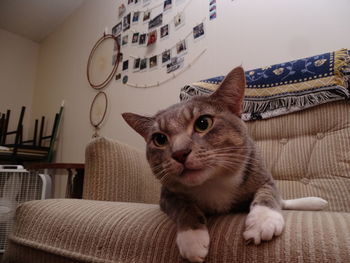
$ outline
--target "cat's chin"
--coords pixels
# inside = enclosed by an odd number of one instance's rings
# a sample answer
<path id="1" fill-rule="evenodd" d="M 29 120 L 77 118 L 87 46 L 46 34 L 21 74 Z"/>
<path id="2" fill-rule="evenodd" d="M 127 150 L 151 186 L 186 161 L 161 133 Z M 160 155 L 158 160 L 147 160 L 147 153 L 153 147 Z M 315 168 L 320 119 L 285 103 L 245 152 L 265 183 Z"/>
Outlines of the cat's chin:
<path id="1" fill-rule="evenodd" d="M 196 186 L 200 185 L 206 181 L 209 177 L 210 172 L 205 169 L 187 169 L 187 168 L 183 170 L 179 177 L 181 183 L 187 186 Z"/>

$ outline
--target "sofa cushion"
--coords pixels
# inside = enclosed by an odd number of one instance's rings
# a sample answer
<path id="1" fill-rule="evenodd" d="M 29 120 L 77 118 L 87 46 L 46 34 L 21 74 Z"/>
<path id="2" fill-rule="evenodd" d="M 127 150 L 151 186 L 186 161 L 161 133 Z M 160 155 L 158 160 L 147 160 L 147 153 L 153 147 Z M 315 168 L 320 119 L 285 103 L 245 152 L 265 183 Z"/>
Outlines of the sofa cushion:
<path id="1" fill-rule="evenodd" d="M 122 262 L 146 263 L 157 262 L 182 262 L 177 248 L 175 244 L 176 226 L 165 214 L 161 212 L 158 205 L 69 199 L 33 201 L 23 204 L 17 209 L 16 218 L 16 228 L 10 239 L 9 246 L 6 257 L 12 262 L 20 263 L 41 262 L 99 262 L 103 263 Z M 210 250 L 206 262 L 289 262 L 293 261 L 308 262 L 350 262 L 350 214 L 333 212 L 315 212 L 283 211 L 286 223 L 285 231 L 281 236 L 259 246 L 245 244 L 242 236 L 246 214 L 234 214 L 212 217 L 208 219 L 208 226 L 211 238 Z M 19 255 L 18 251 L 24 252 Z"/>
<path id="2" fill-rule="evenodd" d="M 314 195 L 322 197 L 329 201 L 329 210 L 350 212 L 350 113 L 350 103 L 346 101 L 326 104 L 300 112 L 274 118 L 247 123 L 250 132 L 260 149 L 269 169 L 278 183 L 284 198 L 293 198 Z"/>

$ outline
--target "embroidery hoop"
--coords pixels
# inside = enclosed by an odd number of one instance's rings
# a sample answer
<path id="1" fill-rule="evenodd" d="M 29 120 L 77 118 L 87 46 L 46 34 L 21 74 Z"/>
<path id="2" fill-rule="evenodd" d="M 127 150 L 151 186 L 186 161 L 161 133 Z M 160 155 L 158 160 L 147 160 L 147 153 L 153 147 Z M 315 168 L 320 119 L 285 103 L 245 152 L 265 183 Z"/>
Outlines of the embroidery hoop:
<path id="1" fill-rule="evenodd" d="M 106 115 L 108 104 L 108 99 L 106 93 L 102 91 L 101 91 L 97 93 L 97 94 L 94 98 L 91 104 L 90 109 L 90 124 L 94 127 L 95 131 L 93 135 L 93 137 L 99 137 L 98 130 L 99 132 L 100 126 L 104 120 Z M 98 108 L 98 102 L 100 102 L 99 98 L 102 98 L 103 101 L 101 102 L 104 104 L 104 108 L 101 115 L 100 113 L 99 115 Z M 97 121 L 95 119 L 96 117 Z"/>
<path id="2" fill-rule="evenodd" d="M 111 34 L 106 34 L 104 33 L 102 37 L 97 41 L 91 51 L 88 59 L 87 68 L 87 78 L 89 83 L 91 87 L 97 90 L 100 90 L 104 88 L 113 78 L 117 70 L 120 60 L 121 53 L 120 52 L 120 46 L 115 36 Z M 99 47 L 106 41 L 109 41 L 110 39 L 114 40 L 114 43 L 117 47 L 116 60 L 111 72 L 110 73 L 107 77 L 106 79 L 99 83 L 94 83 L 94 81 L 92 81 L 91 73 L 90 72 L 93 59 L 94 56 Z"/>

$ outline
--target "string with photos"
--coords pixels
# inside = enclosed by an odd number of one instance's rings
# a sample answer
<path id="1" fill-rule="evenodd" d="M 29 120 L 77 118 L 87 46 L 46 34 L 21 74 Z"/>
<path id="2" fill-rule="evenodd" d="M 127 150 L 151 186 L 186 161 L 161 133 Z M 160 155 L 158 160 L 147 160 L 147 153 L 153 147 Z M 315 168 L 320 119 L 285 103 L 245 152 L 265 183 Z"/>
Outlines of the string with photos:
<path id="1" fill-rule="evenodd" d="M 172 50 L 176 48 L 177 44 L 185 40 L 187 41 L 188 38 L 192 35 L 193 35 L 193 28 L 184 38 L 180 39 L 179 40 L 177 43 L 172 46 L 171 46 L 159 54 L 155 55 L 153 54 L 147 56 L 148 58 L 151 57 L 157 56 L 157 58 L 158 60 L 158 57 L 162 57 L 163 52 L 165 52 L 167 50 Z M 131 58 L 136 59 L 141 58 L 140 56 L 130 55 L 128 56 Z M 197 23 L 197 26 L 206 21 L 206 17 L 204 17 L 200 23 Z M 145 58 L 147 57 L 142 57 Z M 186 44 L 187 46 L 187 43 Z"/>
<path id="2" fill-rule="evenodd" d="M 176 15 L 184 13 L 185 10 L 189 5 L 192 1 L 193 0 L 189 0 L 186 4 L 179 13 L 178 11 Z M 141 35 L 148 34 L 151 32 L 145 33 L 138 32 L 135 30 L 131 29 L 131 30 L 133 34 L 138 33 Z M 155 6 L 151 8 L 146 10 L 147 11 L 152 10 L 150 9 L 155 9 L 155 8 L 160 6 L 163 5 L 164 1 L 162 1 L 162 3 Z M 173 20 L 175 16 L 174 16 L 174 17 L 165 23 L 163 21 L 163 25 L 169 25 L 172 19 Z M 183 39 L 183 40 L 187 39 L 191 34 L 191 32 Z M 172 48 L 176 47 L 176 43 L 175 45 L 168 49 L 174 49 Z M 144 12 L 146 11 L 141 11 L 137 10 L 136 12 Z M 138 57 L 133 56 L 129 56 L 129 57 L 136 58 Z M 205 18 L 204 18 L 201 23 L 205 21 Z M 158 54 L 157 56 L 159 56 Z M 180 40 L 181 42 L 181 39 Z"/>
<path id="3" fill-rule="evenodd" d="M 166 25 L 170 25 L 170 21 L 176 19 L 174 18 L 180 14 L 183 14 L 185 10 L 189 5 L 192 1 L 193 0 L 188 0 L 186 4 L 179 13 L 178 11 L 176 15 L 166 23 L 163 22 L 162 24 L 165 26 Z M 116 36 L 118 38 L 119 36 L 119 41 L 122 42 L 121 35 L 122 34 L 117 35 L 117 33 L 113 33 L 113 29 L 118 25 L 122 23 L 122 21 L 120 21 L 117 25 L 112 28 L 112 35 Z M 136 34 L 134 33 L 139 33 L 141 37 L 141 35 L 149 34 L 151 32 L 145 33 L 138 32 L 135 30 L 131 29 L 132 33 L 133 33 L 132 35 Z M 158 5 L 151 8 L 152 9 L 153 9 L 160 6 L 164 4 L 164 2 L 166 1 L 162 0 L 162 3 Z M 141 11 L 137 10 L 136 12 L 143 12 L 145 11 Z M 120 43 L 122 47 L 123 45 L 125 45 Z M 146 9 L 149 10 L 151 9 Z"/>
<path id="4" fill-rule="evenodd" d="M 154 9 L 155 9 L 164 5 L 164 0 L 162 0 L 161 3 L 158 4 L 150 8 L 146 8 L 142 10 L 136 9 L 136 12 L 140 12 L 142 13 L 146 12 L 151 11 Z M 193 0 L 188 0 L 188 1 L 180 13 L 184 12 L 184 11 L 188 6 L 191 2 Z"/>
<path id="5" fill-rule="evenodd" d="M 193 0 L 189 0 L 186 4 L 179 13 L 179 11 L 178 10 L 177 15 L 180 14 L 184 13 L 184 12 L 189 5 L 192 1 Z M 171 20 L 169 19 L 170 20 L 166 22 L 168 23 L 164 23 L 164 25 L 169 24 Z M 175 15 L 173 18 L 174 20 Z"/>
<path id="6" fill-rule="evenodd" d="M 191 67 L 206 51 L 207 50 L 206 48 L 200 52 L 189 64 L 180 70 L 175 73 L 172 74 L 171 77 L 165 79 L 161 81 L 157 81 L 156 83 L 150 84 L 145 84 L 141 85 L 129 82 L 125 83 L 125 85 L 136 88 L 147 88 L 156 87 L 161 85 L 173 79 Z"/>

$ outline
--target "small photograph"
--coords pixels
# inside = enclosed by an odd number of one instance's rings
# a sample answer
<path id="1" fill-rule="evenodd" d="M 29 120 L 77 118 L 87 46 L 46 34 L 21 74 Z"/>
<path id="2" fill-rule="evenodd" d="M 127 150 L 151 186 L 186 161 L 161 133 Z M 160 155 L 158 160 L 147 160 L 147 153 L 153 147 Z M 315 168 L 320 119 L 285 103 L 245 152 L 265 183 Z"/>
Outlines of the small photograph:
<path id="1" fill-rule="evenodd" d="M 183 26 L 184 24 L 184 14 L 183 12 L 178 14 L 174 17 L 174 21 L 175 29 L 177 29 Z"/>
<path id="2" fill-rule="evenodd" d="M 216 12 L 217 11 L 214 11 L 210 13 L 210 20 L 212 20 L 216 18 L 217 17 Z"/>
<path id="3" fill-rule="evenodd" d="M 168 64 L 167 65 L 167 73 L 170 73 L 178 69 L 182 66 L 184 61 L 184 57 L 173 57 L 175 58 L 171 58 L 171 62 Z"/>
<path id="4" fill-rule="evenodd" d="M 116 36 L 122 32 L 122 22 L 119 23 L 112 28 L 112 33 L 115 37 Z"/>
<path id="5" fill-rule="evenodd" d="M 146 34 L 140 34 L 139 39 L 139 45 L 145 45 L 146 43 Z"/>
<path id="6" fill-rule="evenodd" d="M 214 4 L 216 4 L 216 0 L 210 0 L 209 3 L 210 6 Z"/>
<path id="7" fill-rule="evenodd" d="M 123 61 L 122 69 L 123 71 L 128 70 L 129 64 L 129 60 L 124 60 L 126 61 Z"/>
<path id="8" fill-rule="evenodd" d="M 162 53 L 162 64 L 164 64 L 168 62 L 168 60 L 169 62 L 171 57 L 171 53 L 170 49 L 166 50 Z"/>
<path id="9" fill-rule="evenodd" d="M 123 30 L 124 32 L 130 28 L 130 26 L 131 14 L 129 13 L 128 15 L 124 16 L 123 21 Z"/>
<path id="10" fill-rule="evenodd" d="M 157 40 L 157 30 L 155 30 L 149 33 L 148 34 L 148 39 L 147 46 L 154 44 Z"/>
<path id="11" fill-rule="evenodd" d="M 148 21 L 150 19 L 151 11 L 149 10 L 145 11 L 144 10 L 143 22 Z"/>
<path id="12" fill-rule="evenodd" d="M 163 26 L 160 28 L 160 38 L 163 38 L 169 35 L 169 24 L 167 24 Z"/>
<path id="13" fill-rule="evenodd" d="M 147 68 L 147 58 L 143 58 L 145 59 L 141 59 L 140 64 L 140 70 L 143 70 Z"/>
<path id="14" fill-rule="evenodd" d="M 123 60 L 123 53 L 120 53 L 119 63 L 120 62 L 124 61 Z"/>
<path id="15" fill-rule="evenodd" d="M 184 40 L 179 41 L 176 45 L 176 47 L 177 53 L 178 55 L 183 54 L 187 51 L 186 41 Z"/>
<path id="16" fill-rule="evenodd" d="M 149 65 L 150 69 L 155 68 L 157 65 L 157 55 L 153 56 L 149 59 Z"/>
<path id="17" fill-rule="evenodd" d="M 121 73 L 120 73 L 115 76 L 115 80 L 117 80 L 121 79 Z"/>
<path id="18" fill-rule="evenodd" d="M 139 39 L 139 33 L 137 32 L 138 33 L 134 33 L 132 39 L 132 44 L 134 44 L 138 43 Z"/>
<path id="19" fill-rule="evenodd" d="M 202 23 L 198 25 L 193 28 L 193 35 L 194 39 L 197 39 L 203 36 L 204 36 L 204 24 L 202 21 Z"/>
<path id="20" fill-rule="evenodd" d="M 122 46 L 129 44 L 128 43 L 128 35 L 124 35 L 122 38 Z"/>
<path id="21" fill-rule="evenodd" d="M 134 62 L 133 67 L 134 71 L 138 71 L 140 68 L 140 63 L 141 59 L 140 58 L 136 58 L 135 60 L 134 58 Z"/>
<path id="22" fill-rule="evenodd" d="M 210 12 L 216 11 L 216 4 L 212 5 L 209 7 L 209 12 Z"/>
<path id="23" fill-rule="evenodd" d="M 164 9 L 163 10 L 165 11 L 171 9 L 172 5 L 172 0 L 165 0 L 164 3 Z"/>
<path id="24" fill-rule="evenodd" d="M 126 74 L 124 77 L 123 75 L 122 83 L 125 84 L 128 82 L 128 77 Z"/>
<path id="25" fill-rule="evenodd" d="M 118 8 L 118 13 L 119 17 L 123 16 L 126 10 L 126 8 L 124 4 L 121 4 Z"/>
<path id="26" fill-rule="evenodd" d="M 149 25 L 149 29 L 152 29 L 153 28 L 161 25 L 163 21 L 163 15 L 162 13 L 160 14 L 151 20 L 150 19 Z"/>
<path id="27" fill-rule="evenodd" d="M 141 11 L 137 11 L 133 13 L 133 15 L 132 22 L 135 23 L 139 22 L 140 12 Z"/>

